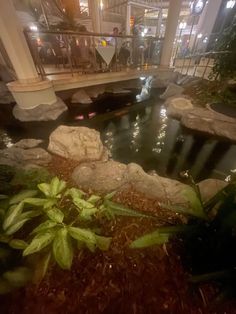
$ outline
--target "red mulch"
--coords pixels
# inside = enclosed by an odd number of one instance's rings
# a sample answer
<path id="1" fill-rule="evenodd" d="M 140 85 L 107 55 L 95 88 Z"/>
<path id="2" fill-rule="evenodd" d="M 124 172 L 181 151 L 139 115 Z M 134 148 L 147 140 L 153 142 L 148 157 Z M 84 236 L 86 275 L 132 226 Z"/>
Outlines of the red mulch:
<path id="1" fill-rule="evenodd" d="M 94 254 L 85 250 L 80 252 L 75 256 L 71 271 L 63 271 L 57 266 L 51 267 L 43 281 L 38 286 L 30 285 L 9 295 L 0 298 L 1 314 L 68 314 L 72 313 L 81 314 L 198 314 L 222 314 L 236 314 L 236 307 L 229 303 L 213 306 L 212 302 L 217 292 L 217 287 L 212 285 L 193 286 L 188 281 L 188 275 L 181 262 L 182 250 L 181 241 L 174 240 L 163 246 L 158 246 L 142 250 L 135 250 L 129 249 L 130 242 L 139 236 L 155 229 L 161 223 L 145 218 L 135 218 L 121 217 L 114 221 L 103 220 L 103 235 L 113 236 L 110 250 L 104 252 L 98 251 Z M 131 187 L 129 191 L 123 192 L 116 195 L 116 200 L 134 209 L 151 212 L 169 223 L 177 223 L 181 221 L 181 216 L 161 210 L 157 202 L 149 199 L 135 191 Z M 69 163 L 57 157 L 51 165 L 51 169 L 61 177 L 68 179 L 68 175 L 76 165 L 73 161 Z"/>

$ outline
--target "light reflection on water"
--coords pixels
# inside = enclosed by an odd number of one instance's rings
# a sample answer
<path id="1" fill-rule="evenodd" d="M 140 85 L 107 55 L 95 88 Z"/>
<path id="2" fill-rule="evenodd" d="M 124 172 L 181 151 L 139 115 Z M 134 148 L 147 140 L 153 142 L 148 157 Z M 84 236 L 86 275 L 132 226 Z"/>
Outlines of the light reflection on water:
<path id="1" fill-rule="evenodd" d="M 104 123 L 100 130 L 102 134 L 102 138 L 107 138 L 107 133 L 111 123 L 113 128 L 109 138 L 109 148 L 114 159 L 126 163 L 135 162 L 141 165 L 146 171 L 155 170 L 161 175 L 179 179 L 179 173 L 190 168 L 190 172 L 196 180 L 200 180 L 211 177 L 223 179 L 230 173 L 230 170 L 236 168 L 236 161 L 234 158 L 236 155 L 236 145 L 205 136 L 201 134 L 194 134 L 194 133 L 182 128 L 177 120 L 169 119 L 166 115 L 166 110 L 164 106 L 154 105 L 124 115 L 113 119 L 108 124 Z"/>
<path id="2" fill-rule="evenodd" d="M 182 128 L 177 120 L 169 119 L 166 115 L 166 108 L 154 99 L 143 103 L 135 104 L 125 110 L 107 114 L 99 114 L 92 119 L 79 121 L 68 121 L 68 120 L 43 123 L 36 123 L 14 124 L 4 129 L 0 129 L 0 148 L 9 147 L 15 142 L 23 138 L 40 138 L 45 140 L 45 149 L 48 144 L 48 138 L 50 134 L 59 124 L 85 126 L 96 129 L 101 132 L 101 136 L 104 143 L 111 153 L 113 159 L 126 163 L 135 162 L 142 166 L 145 171 L 154 170 L 160 175 L 179 179 L 179 172 L 189 169 L 196 181 L 211 177 L 223 179 L 231 174 L 230 169 L 236 169 L 236 145 L 199 134 L 194 133 Z"/>

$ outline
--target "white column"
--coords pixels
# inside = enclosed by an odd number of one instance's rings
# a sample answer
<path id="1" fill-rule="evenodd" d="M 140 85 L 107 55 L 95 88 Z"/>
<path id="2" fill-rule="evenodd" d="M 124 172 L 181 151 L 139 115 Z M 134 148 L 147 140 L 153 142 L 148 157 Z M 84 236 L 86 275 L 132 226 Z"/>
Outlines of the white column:
<path id="1" fill-rule="evenodd" d="M 102 32 L 101 31 L 101 19 L 100 4 L 100 0 L 89 0 L 89 13 L 92 20 L 93 32 L 98 33 Z"/>
<path id="2" fill-rule="evenodd" d="M 165 37 L 163 45 L 162 53 L 161 58 L 161 63 L 160 61 L 161 66 L 169 67 L 172 54 L 173 46 L 174 41 L 178 24 L 178 21 L 180 13 L 182 0 L 170 0 L 169 3 L 168 15 L 166 25 Z"/>
<path id="3" fill-rule="evenodd" d="M 126 35 L 130 35 L 131 34 L 130 27 L 131 10 L 131 5 L 128 3 L 127 2 L 126 11 Z"/>
<path id="4" fill-rule="evenodd" d="M 27 44 L 23 32 L 22 27 L 19 22 L 16 13 L 12 0 L 0 0 L 0 34 L 2 41 L 10 59 L 15 70 L 17 76 L 19 80 L 34 80 L 38 78 L 34 63 Z"/>

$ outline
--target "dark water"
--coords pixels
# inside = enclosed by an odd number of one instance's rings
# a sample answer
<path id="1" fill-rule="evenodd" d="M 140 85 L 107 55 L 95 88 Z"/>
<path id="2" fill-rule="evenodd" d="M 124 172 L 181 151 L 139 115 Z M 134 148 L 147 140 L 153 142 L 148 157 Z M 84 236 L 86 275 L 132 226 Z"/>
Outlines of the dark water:
<path id="1" fill-rule="evenodd" d="M 62 117 L 60 121 L 54 122 L 21 123 L 16 121 L 11 117 L 5 113 L 4 119 L 1 114 L 2 126 L 0 133 L 1 138 L 0 145 L 4 147 L 22 138 L 41 138 L 45 140 L 45 145 L 47 145 L 48 135 L 60 124 L 87 126 L 96 129 L 101 132 L 101 136 L 104 143 L 110 151 L 113 159 L 126 163 L 134 162 L 139 164 L 147 171 L 154 170 L 160 175 L 179 179 L 179 173 L 184 170 L 190 169 L 193 176 L 197 181 L 210 177 L 223 179 L 229 174 L 231 170 L 236 168 L 236 145 L 228 142 L 189 131 L 181 127 L 178 121 L 167 118 L 165 109 L 158 97 L 158 91 L 153 91 L 151 99 L 141 103 L 137 103 L 127 106 L 124 98 L 120 104 L 116 104 L 116 110 L 111 112 L 101 113 L 102 102 L 99 104 L 100 108 L 100 113 L 92 119 L 79 120 L 75 120 L 75 116 L 81 116 L 78 109 L 76 113 L 72 110 L 70 115 Z M 109 103 L 110 108 L 114 108 L 111 99 Z M 107 111 L 107 101 L 104 105 Z"/>

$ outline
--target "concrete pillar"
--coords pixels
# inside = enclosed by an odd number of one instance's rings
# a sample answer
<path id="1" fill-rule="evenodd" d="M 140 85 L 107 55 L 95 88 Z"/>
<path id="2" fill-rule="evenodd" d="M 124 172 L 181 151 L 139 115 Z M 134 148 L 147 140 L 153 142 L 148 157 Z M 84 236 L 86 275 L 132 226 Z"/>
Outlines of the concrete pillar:
<path id="1" fill-rule="evenodd" d="M 203 43 L 203 39 L 206 37 L 210 38 L 209 37 L 212 32 L 218 13 L 222 2 L 222 0 L 208 0 L 208 1 L 205 6 L 203 11 L 200 16 L 199 21 L 197 25 L 196 32 L 196 36 L 195 40 L 197 43 L 197 49 L 201 50 L 207 47 L 207 45 Z M 202 34 L 202 36 L 200 39 L 196 39 L 198 34 Z"/>
<path id="2" fill-rule="evenodd" d="M 131 11 L 131 6 L 128 2 L 126 8 L 126 35 L 130 35 L 131 33 L 130 27 Z"/>
<path id="3" fill-rule="evenodd" d="M 92 21 L 93 31 L 96 33 L 100 33 L 101 31 L 101 17 L 100 0 L 89 0 L 88 5 L 89 3 L 89 13 L 91 17 Z"/>
<path id="4" fill-rule="evenodd" d="M 169 3 L 168 15 L 166 25 L 165 37 L 162 50 L 161 60 L 160 65 L 162 66 L 169 67 L 170 65 L 171 57 L 172 55 L 173 45 L 176 33 L 181 7 L 182 0 L 170 0 Z"/>
<path id="5" fill-rule="evenodd" d="M 29 109 L 36 107 L 41 104 L 52 104 L 57 101 L 55 93 L 51 82 L 47 80 L 42 81 L 38 75 L 30 52 L 26 40 L 24 36 L 22 27 L 18 19 L 12 0 L 0 0 L 0 36 L 5 49 L 17 75 L 18 80 L 8 83 L 8 87 L 20 108 Z"/>
<path id="6" fill-rule="evenodd" d="M 22 27 L 19 22 L 13 5 L 12 0 L 5 1 L 1 0 L 0 3 L 0 34 L 2 41 L 10 59 L 19 80 L 37 79 L 38 77 L 34 64 L 33 60 L 26 42 L 23 32 Z"/>

